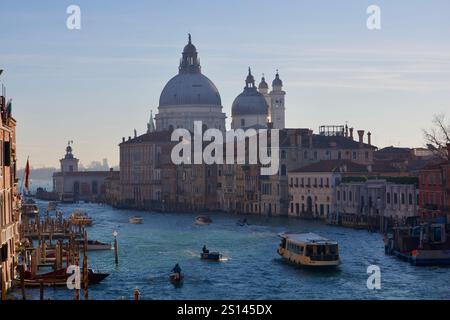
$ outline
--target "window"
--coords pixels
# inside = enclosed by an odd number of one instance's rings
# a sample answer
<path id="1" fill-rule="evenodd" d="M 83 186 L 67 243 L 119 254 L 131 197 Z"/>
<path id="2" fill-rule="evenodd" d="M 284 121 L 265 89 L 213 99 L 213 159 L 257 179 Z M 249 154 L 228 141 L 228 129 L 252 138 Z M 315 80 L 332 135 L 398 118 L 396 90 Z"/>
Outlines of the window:
<path id="1" fill-rule="evenodd" d="M 337 191 L 337 200 L 340 201 L 340 191 Z"/>
<path id="2" fill-rule="evenodd" d="M 365 153 L 365 158 L 366 160 L 369 159 L 369 153 L 367 150 Z"/>
<path id="3" fill-rule="evenodd" d="M 394 204 L 397 204 L 398 202 L 398 194 L 396 193 L 394 193 Z"/>
<path id="4" fill-rule="evenodd" d="M 401 204 L 404 205 L 405 203 L 405 195 L 403 192 L 401 195 Z"/>
<path id="5" fill-rule="evenodd" d="M 10 166 L 11 164 L 11 145 L 9 141 L 5 141 L 3 145 L 4 147 L 4 153 L 3 151 L 4 157 L 4 166 Z"/>
<path id="6" fill-rule="evenodd" d="M 409 194 L 408 199 L 409 206 L 410 205 L 414 204 L 413 203 L 413 199 L 412 194 Z"/>
<path id="7" fill-rule="evenodd" d="M 348 194 L 349 198 L 350 203 L 352 200 L 352 193 L 350 190 Z"/>
<path id="8" fill-rule="evenodd" d="M 286 165 L 283 164 L 281 167 L 281 176 L 286 176 Z"/>
<path id="9" fill-rule="evenodd" d="M 353 160 L 356 160 L 357 158 L 357 153 L 355 152 L 353 152 Z"/>
<path id="10" fill-rule="evenodd" d="M 387 197 L 387 203 L 390 204 L 391 202 L 391 196 L 390 192 L 387 192 L 386 199 Z"/>

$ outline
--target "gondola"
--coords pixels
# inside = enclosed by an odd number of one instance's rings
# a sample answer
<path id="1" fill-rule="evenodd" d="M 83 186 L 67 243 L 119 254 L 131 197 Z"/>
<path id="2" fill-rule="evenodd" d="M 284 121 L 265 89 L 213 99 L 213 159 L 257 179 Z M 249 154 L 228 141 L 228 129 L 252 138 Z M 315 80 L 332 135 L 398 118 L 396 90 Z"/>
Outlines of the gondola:
<path id="1" fill-rule="evenodd" d="M 24 285 L 27 287 L 33 287 L 40 286 L 42 282 L 43 286 L 62 286 L 66 285 L 67 280 L 70 275 L 71 274 L 67 274 L 66 269 L 62 267 L 62 269 L 47 273 L 35 275 L 33 276 L 30 271 L 25 271 L 24 276 Z M 95 271 L 92 269 L 88 269 L 88 280 L 89 284 L 97 284 L 104 280 L 105 278 L 109 276 L 109 273 L 103 273 Z M 15 279 L 16 284 L 20 285 L 20 279 Z M 83 277 L 83 275 L 80 276 Z"/>

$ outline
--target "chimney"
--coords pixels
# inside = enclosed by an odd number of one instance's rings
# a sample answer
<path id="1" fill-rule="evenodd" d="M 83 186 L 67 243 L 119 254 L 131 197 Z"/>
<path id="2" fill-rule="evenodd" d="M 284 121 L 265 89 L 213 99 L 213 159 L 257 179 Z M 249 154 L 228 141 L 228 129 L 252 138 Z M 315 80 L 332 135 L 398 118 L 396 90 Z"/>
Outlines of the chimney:
<path id="1" fill-rule="evenodd" d="M 345 126 L 345 137 L 348 137 L 348 132 L 349 134 L 348 129 L 349 129 L 347 123 Z"/>
<path id="2" fill-rule="evenodd" d="M 125 142 L 125 137 L 122 137 L 122 142 Z"/>
<path id="3" fill-rule="evenodd" d="M 362 144 L 363 144 L 363 140 L 364 134 L 365 131 L 363 130 L 359 130 L 357 131 L 359 138 L 359 143 Z"/>
<path id="4" fill-rule="evenodd" d="M 313 130 L 309 130 L 308 132 L 309 138 L 309 148 L 313 148 Z"/>
<path id="5" fill-rule="evenodd" d="M 352 141 L 353 139 L 353 133 L 354 129 L 352 126 L 350 129 L 349 127 L 350 135 L 351 136 L 349 136 Z"/>
<path id="6" fill-rule="evenodd" d="M 367 134 L 368 140 L 368 144 L 371 145 L 371 132 L 368 132 Z"/>

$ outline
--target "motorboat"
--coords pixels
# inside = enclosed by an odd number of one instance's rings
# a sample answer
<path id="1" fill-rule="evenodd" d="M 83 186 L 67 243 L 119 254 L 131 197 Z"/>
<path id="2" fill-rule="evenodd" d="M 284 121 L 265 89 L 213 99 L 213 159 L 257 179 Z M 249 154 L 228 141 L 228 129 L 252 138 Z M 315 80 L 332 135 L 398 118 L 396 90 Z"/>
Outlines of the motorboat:
<path id="1" fill-rule="evenodd" d="M 134 224 L 142 224 L 143 220 L 143 218 L 139 216 L 134 216 L 129 218 L 129 223 Z"/>
<path id="2" fill-rule="evenodd" d="M 277 251 L 280 256 L 289 261 L 298 265 L 312 267 L 335 267 L 340 264 L 340 260 L 338 247 L 338 243 L 336 242 L 320 236 L 314 233 L 301 233 L 297 234 L 289 233 L 278 234 L 282 240 Z"/>
<path id="3" fill-rule="evenodd" d="M 218 261 L 222 258 L 222 255 L 218 252 L 211 252 L 207 251 L 209 252 L 201 252 L 200 255 L 201 259 L 207 260 Z"/>
<path id="4" fill-rule="evenodd" d="M 212 219 L 206 216 L 197 216 L 195 219 L 195 224 L 200 225 L 208 225 L 212 223 Z"/>
<path id="5" fill-rule="evenodd" d="M 240 226 L 246 226 L 250 224 L 248 223 L 246 218 L 242 219 L 241 219 L 236 222 L 237 225 Z"/>

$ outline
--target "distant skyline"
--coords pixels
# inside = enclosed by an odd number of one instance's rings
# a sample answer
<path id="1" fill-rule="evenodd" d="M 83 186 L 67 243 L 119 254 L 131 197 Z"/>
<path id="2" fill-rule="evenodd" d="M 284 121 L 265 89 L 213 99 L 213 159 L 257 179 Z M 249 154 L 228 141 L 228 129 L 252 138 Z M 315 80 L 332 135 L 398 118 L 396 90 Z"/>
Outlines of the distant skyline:
<path id="1" fill-rule="evenodd" d="M 74 140 L 74 154 L 84 163 L 107 158 L 110 166 L 117 166 L 119 159 L 119 144 L 123 137 L 133 136 L 134 128 L 140 134 L 145 132 L 150 112 L 157 113 L 159 96 L 166 82 L 177 73 L 178 63 L 189 32 L 199 52 L 203 71 L 218 87 L 229 127 L 232 101 L 242 90 L 249 65 L 258 82 L 263 72 L 270 85 L 278 68 L 286 93 L 286 127 L 310 127 L 316 132 L 321 124 L 345 124 L 372 132 L 372 143 L 380 148 L 388 145 L 418 147 L 424 145 L 422 129 L 429 128 L 434 114 L 445 113 L 450 117 L 450 84 L 449 1 L 437 0 L 427 2 L 416 0 L 380 1 L 351 0 L 347 1 L 232 1 L 220 2 L 193 0 L 188 2 L 174 1 L 144 2 L 82 1 L 4 2 L 0 11 L 0 28 L 2 32 L 2 47 L 0 51 L 0 69 L 6 69 L 0 80 L 7 86 L 7 97 L 13 99 L 13 115 L 18 121 L 17 135 L 19 167 L 24 167 L 28 155 L 33 167 L 58 167 L 68 140 Z M 381 30 L 371 31 L 366 28 L 366 9 L 371 3 L 381 7 Z M 81 7 L 81 30 L 67 30 L 66 25 L 66 9 L 71 3 Z"/>

